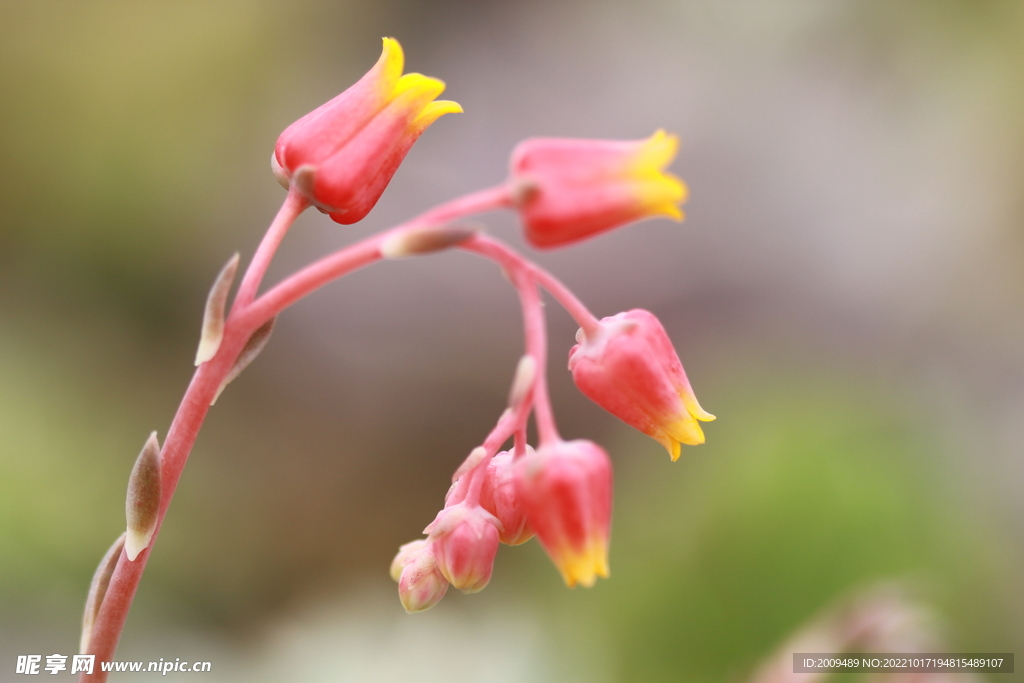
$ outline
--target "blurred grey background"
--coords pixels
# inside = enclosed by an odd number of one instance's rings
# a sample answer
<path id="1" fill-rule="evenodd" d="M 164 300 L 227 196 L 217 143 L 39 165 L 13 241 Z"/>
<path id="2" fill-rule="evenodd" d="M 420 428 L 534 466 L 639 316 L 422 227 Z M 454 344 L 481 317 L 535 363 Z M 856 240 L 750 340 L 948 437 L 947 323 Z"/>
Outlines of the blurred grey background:
<path id="1" fill-rule="evenodd" d="M 124 526 L 123 497 L 129 468 L 151 429 L 163 435 L 189 379 L 206 289 L 235 249 L 248 258 L 284 196 L 267 163 L 277 136 L 290 122 L 347 87 L 376 61 L 382 35 L 401 40 L 410 70 L 442 78 L 466 114 L 446 116 L 424 134 L 367 220 L 342 227 L 313 212 L 300 218 L 270 271 L 269 282 L 332 250 L 459 194 L 503 180 L 510 148 L 529 135 L 641 139 L 661 126 L 681 136 L 675 171 L 691 186 L 686 222 L 649 221 L 565 250 L 530 254 L 560 277 L 600 315 L 647 307 L 665 322 L 703 405 L 720 418 L 706 428 L 708 442 L 672 465 L 661 448 L 579 396 L 563 366 L 576 327 L 556 305 L 549 306 L 552 396 L 564 437 L 596 439 L 612 453 L 618 475 L 610 579 L 589 590 L 566 590 L 536 543 L 501 551 L 490 587 L 474 597 L 452 593 L 429 614 L 405 616 L 386 573 L 393 552 L 434 518 L 454 468 L 488 431 L 501 410 L 522 341 L 514 292 L 492 265 L 462 252 L 375 266 L 318 292 L 283 315 L 268 349 L 221 397 L 199 438 L 152 557 L 119 650 L 120 659 L 210 660 L 206 681 L 392 681 L 412 673 L 421 681 L 740 681 L 802 624 L 835 600 L 879 579 L 902 579 L 941 615 L 952 651 L 1024 651 L 1024 496 L 1024 125 L 1024 4 L 1011 0 L 554 1 L 39 2 L 0 2 L 0 637 L 0 680 L 12 679 L 16 654 L 74 653 L 82 602 L 95 563 Z M 522 246 L 514 216 L 486 216 L 492 233 Z"/>

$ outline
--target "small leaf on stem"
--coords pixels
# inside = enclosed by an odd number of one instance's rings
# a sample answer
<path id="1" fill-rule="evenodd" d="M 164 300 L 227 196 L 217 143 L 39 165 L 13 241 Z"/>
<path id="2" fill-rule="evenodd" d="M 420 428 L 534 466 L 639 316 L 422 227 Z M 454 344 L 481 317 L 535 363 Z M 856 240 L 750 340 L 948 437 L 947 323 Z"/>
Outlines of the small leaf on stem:
<path id="1" fill-rule="evenodd" d="M 148 547 L 157 526 L 161 492 L 160 447 L 155 430 L 150 436 L 137 459 L 130 476 L 126 501 L 127 532 L 124 547 L 129 560 L 134 561 L 142 551 Z"/>
<path id="2" fill-rule="evenodd" d="M 474 227 L 446 225 L 423 228 L 410 228 L 396 232 L 382 241 L 380 249 L 381 255 L 385 258 L 392 259 L 435 252 L 453 247 L 468 239 L 478 232 L 479 228 Z"/>
<path id="3" fill-rule="evenodd" d="M 527 355 L 522 356 L 517 366 L 508 401 L 508 407 L 514 410 L 518 408 L 527 398 L 533 386 L 536 376 L 537 364 L 532 355 Z"/>
<path id="4" fill-rule="evenodd" d="M 224 378 L 211 402 L 211 406 L 215 403 L 226 386 L 238 376 L 262 351 L 268 342 L 277 319 L 276 316 L 265 323 L 252 334 L 236 360 L 234 365 Z"/>
<path id="5" fill-rule="evenodd" d="M 458 481 L 465 474 L 479 465 L 487 455 L 487 451 L 481 446 L 474 448 L 453 475 L 452 479 L 453 483 Z"/>
<path id="6" fill-rule="evenodd" d="M 228 296 L 236 274 L 239 263 L 239 254 L 235 253 L 228 261 L 219 273 L 212 286 L 207 299 L 202 328 L 201 337 L 195 360 L 196 367 L 213 358 L 219 349 L 223 336 L 225 321 L 225 314 Z"/>
<path id="7" fill-rule="evenodd" d="M 108 550 L 100 562 L 93 576 L 90 586 L 84 611 L 80 644 L 80 653 L 85 654 L 89 646 L 93 627 L 107 590 L 112 575 L 125 543 L 125 536 L 123 532 Z"/>

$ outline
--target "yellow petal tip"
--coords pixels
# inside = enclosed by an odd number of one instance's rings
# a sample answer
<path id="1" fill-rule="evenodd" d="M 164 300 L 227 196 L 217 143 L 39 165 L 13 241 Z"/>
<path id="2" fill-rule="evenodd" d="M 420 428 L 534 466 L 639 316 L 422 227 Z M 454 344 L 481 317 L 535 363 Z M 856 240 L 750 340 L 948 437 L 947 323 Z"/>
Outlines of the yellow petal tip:
<path id="1" fill-rule="evenodd" d="M 681 453 L 681 446 L 680 442 L 674 439 L 670 439 L 671 443 L 667 448 L 672 462 L 676 462 L 679 458 Z"/>

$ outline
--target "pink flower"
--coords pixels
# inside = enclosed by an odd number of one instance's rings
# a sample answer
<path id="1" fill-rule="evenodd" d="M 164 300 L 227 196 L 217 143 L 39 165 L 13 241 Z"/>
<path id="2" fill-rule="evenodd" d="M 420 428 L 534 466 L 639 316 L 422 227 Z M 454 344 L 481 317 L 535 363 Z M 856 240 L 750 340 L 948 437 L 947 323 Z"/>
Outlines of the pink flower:
<path id="1" fill-rule="evenodd" d="M 429 536 L 438 568 L 442 574 L 452 585 L 466 593 L 478 592 L 486 586 L 490 579 L 499 543 L 499 535 L 496 518 L 480 507 L 459 503 L 441 511 L 435 520 L 425 531 Z"/>
<path id="2" fill-rule="evenodd" d="M 648 311 L 638 309 L 603 319 L 597 334 L 584 334 L 582 328 L 577 335 L 578 344 L 571 349 L 569 356 L 569 369 L 578 388 L 593 401 L 628 424 L 655 439 L 667 449 L 673 461 L 679 458 L 681 444 L 696 445 L 704 443 L 704 436 L 698 421 L 711 421 L 716 417 L 703 410 L 697 401 L 681 363 L 661 323 Z"/>
<path id="3" fill-rule="evenodd" d="M 391 566 L 391 576 L 399 585 L 399 597 L 406 611 L 410 613 L 426 610 L 435 605 L 444 595 L 449 584 L 437 567 L 432 547 L 427 540 L 421 539 L 401 546 Z"/>
<path id="4" fill-rule="evenodd" d="M 511 163 L 511 174 L 521 215 L 526 227 L 526 238 L 533 246 L 546 248 L 566 245 L 631 222 L 657 216 L 666 216 L 681 222 L 683 215 L 678 206 L 687 198 L 687 188 L 681 180 L 662 171 L 675 157 L 678 142 L 676 137 L 659 130 L 646 140 L 622 141 L 538 138 L 523 141 L 514 150 Z"/>
<path id="5" fill-rule="evenodd" d="M 609 575 L 607 558 L 612 500 L 612 476 L 610 459 L 600 447 L 590 441 L 577 440 L 541 446 L 535 453 L 524 456 L 516 464 L 516 479 L 517 489 L 526 509 L 530 526 L 535 530 L 540 542 L 570 587 L 578 584 L 591 587 L 598 576 L 605 577 Z"/>
<path id="6" fill-rule="evenodd" d="M 413 73 L 402 75 L 404 58 L 401 46 L 393 38 L 384 38 L 382 55 L 374 67 L 349 89 L 289 126 L 278 139 L 272 159 L 275 174 L 286 188 L 294 184 L 312 204 L 341 224 L 352 224 L 362 219 L 374 206 L 412 145 L 429 125 L 443 114 L 462 111 L 459 104 L 449 101 L 433 101 L 445 88 L 443 81 Z"/>

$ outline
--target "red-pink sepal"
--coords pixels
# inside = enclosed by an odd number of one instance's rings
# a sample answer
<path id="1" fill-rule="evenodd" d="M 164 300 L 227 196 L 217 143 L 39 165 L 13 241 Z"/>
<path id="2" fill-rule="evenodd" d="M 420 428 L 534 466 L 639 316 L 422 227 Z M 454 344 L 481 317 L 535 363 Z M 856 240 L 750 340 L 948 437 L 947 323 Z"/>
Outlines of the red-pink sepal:
<path id="1" fill-rule="evenodd" d="M 522 457 L 516 464 L 516 486 L 527 513 L 530 525 L 567 584 L 570 588 L 578 583 L 589 587 L 600 577 L 608 577 L 608 551 L 612 498 L 612 469 L 608 456 L 600 447 L 590 441 L 576 440 L 568 442 L 561 441 L 541 446 L 535 453 Z"/>
<path id="2" fill-rule="evenodd" d="M 681 180 L 662 171 L 675 156 L 678 143 L 676 137 L 659 130 L 646 140 L 626 141 L 546 138 L 529 139 L 520 143 L 513 152 L 511 164 L 511 181 L 514 195 L 526 228 L 526 238 L 533 246 L 545 248 L 567 245 L 634 221 L 665 215 L 678 221 L 684 217 L 678 205 L 685 201 L 688 189 Z"/>
<path id="3" fill-rule="evenodd" d="M 402 75 L 405 57 L 396 39 L 384 38 L 382 56 L 372 69 L 346 91 L 289 126 L 278 139 L 272 161 L 275 174 L 285 187 L 294 186 L 315 206 L 339 223 L 350 224 L 361 220 L 374 206 L 412 145 L 429 125 L 443 114 L 463 111 L 456 102 L 434 100 L 444 89 L 444 82 L 415 73 Z"/>
<path id="4" fill-rule="evenodd" d="M 437 566 L 442 574 L 452 585 L 466 593 L 478 592 L 486 586 L 490 579 L 499 543 L 498 521 L 489 512 L 478 506 L 470 506 L 463 502 L 446 508 L 439 513 L 434 522 L 424 530 L 429 536 Z"/>
<path id="5" fill-rule="evenodd" d="M 597 332 L 585 333 L 581 330 L 577 335 L 578 344 L 571 349 L 569 355 L 569 369 L 578 388 L 593 401 L 628 424 L 655 439 L 667 449 L 673 461 L 679 458 L 680 444 L 695 445 L 704 443 L 704 435 L 698 421 L 710 421 L 716 418 L 700 407 L 681 363 L 660 321 L 648 311 L 636 309 L 601 320 Z"/>

